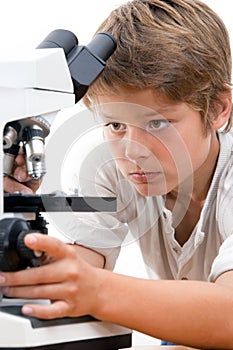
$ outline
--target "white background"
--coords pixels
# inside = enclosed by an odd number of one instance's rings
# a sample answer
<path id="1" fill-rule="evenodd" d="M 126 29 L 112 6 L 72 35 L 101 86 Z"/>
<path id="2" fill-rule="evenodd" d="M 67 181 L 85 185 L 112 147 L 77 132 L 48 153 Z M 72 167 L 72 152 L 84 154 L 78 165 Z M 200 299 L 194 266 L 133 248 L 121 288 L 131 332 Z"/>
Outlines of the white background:
<path id="1" fill-rule="evenodd" d="M 73 31 L 78 38 L 80 44 L 87 44 L 91 39 L 98 26 L 111 10 L 124 1 L 122 0 L 60 0 L 42 0 L 38 1 L 32 0 L 0 0 L 0 55 L 4 52 L 21 51 L 25 49 L 34 49 L 53 29 L 67 29 Z M 117 266 L 117 270 L 139 276 L 144 276 L 144 270 L 141 261 L 138 257 L 138 252 L 136 247 L 132 245 L 123 249 L 120 259 Z M 231 38 L 233 42 L 233 28 L 231 0 L 206 0 L 204 1 L 217 12 L 224 21 L 229 31 Z M 157 341 L 136 333 L 134 340 L 135 344 L 157 343 Z M 68 111 L 73 115 L 72 110 Z"/>
<path id="2" fill-rule="evenodd" d="M 10 47 L 17 49 L 28 48 L 34 48 L 40 43 L 49 32 L 55 29 L 67 29 L 73 31 L 78 37 L 81 44 L 86 44 L 91 38 L 98 26 L 111 10 L 125 0 L 42 0 L 38 1 L 32 0 L 0 0 L 0 51 L 4 50 Z M 225 22 L 230 32 L 232 32 L 233 25 L 232 20 L 231 0 L 205 0 L 222 18 Z"/>

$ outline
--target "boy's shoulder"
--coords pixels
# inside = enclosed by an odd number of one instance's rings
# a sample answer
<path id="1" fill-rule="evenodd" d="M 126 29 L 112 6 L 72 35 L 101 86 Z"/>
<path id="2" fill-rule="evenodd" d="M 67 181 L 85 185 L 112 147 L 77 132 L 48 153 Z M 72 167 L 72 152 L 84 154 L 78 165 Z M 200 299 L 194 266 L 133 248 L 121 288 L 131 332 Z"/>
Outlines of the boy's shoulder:
<path id="1" fill-rule="evenodd" d="M 233 131 L 229 132 L 229 133 L 220 135 L 220 155 L 218 165 L 216 170 L 221 169 L 221 173 L 218 185 L 217 194 L 217 214 L 216 212 L 219 228 L 224 240 L 230 235 L 233 234 L 233 226 L 232 222 L 233 212 Z"/>
<path id="2" fill-rule="evenodd" d="M 221 168 L 223 164 L 231 167 L 233 164 L 232 159 L 233 161 L 233 129 L 227 133 L 219 133 L 220 151 L 218 162 L 218 164 Z"/>

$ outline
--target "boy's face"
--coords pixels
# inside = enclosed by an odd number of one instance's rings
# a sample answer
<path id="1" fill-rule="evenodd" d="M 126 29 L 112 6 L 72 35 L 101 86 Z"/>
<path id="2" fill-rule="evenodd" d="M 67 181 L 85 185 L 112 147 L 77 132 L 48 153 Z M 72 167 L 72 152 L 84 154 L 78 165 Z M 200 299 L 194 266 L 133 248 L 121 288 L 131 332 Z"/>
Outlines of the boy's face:
<path id="1" fill-rule="evenodd" d="M 193 186 L 193 175 L 200 167 L 204 166 L 206 158 L 210 151 L 211 139 L 210 133 L 205 133 L 202 121 L 199 113 L 184 103 L 175 103 L 163 97 L 158 93 L 149 89 L 140 90 L 121 87 L 116 94 L 107 94 L 98 97 L 98 112 L 104 125 L 104 135 L 106 140 L 110 142 L 111 151 L 118 167 L 124 176 L 134 185 L 138 192 L 145 196 L 163 195 L 177 188 L 181 183 L 188 185 L 189 188 Z"/>

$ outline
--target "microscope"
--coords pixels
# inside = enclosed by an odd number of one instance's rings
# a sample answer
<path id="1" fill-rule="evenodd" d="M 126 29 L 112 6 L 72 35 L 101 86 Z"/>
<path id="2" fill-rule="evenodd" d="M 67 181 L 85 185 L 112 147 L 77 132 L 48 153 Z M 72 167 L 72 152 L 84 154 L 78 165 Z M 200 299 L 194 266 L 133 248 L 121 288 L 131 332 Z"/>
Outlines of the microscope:
<path id="1" fill-rule="evenodd" d="M 47 223 L 41 213 L 49 211 L 62 212 L 70 211 L 85 212 L 102 211 L 107 212 L 116 211 L 116 198 L 82 197 L 75 195 L 38 194 L 26 195 L 17 193 L 9 194 L 4 194 L 3 182 L 4 176 L 12 176 L 15 158 L 21 151 L 25 156 L 28 174 L 35 179 L 41 179 L 46 172 L 45 139 L 50 131 L 50 127 L 55 115 L 62 109 L 75 105 L 84 95 L 88 88 L 104 69 L 107 60 L 117 47 L 114 38 L 107 33 L 98 33 L 87 46 L 80 46 L 76 37 L 71 31 L 59 29 L 49 34 L 37 48 L 26 53 L 17 54 L 12 57 L 0 56 L 0 121 L 1 125 L 0 142 L 2 149 L 0 160 L 0 229 L 0 271 L 15 271 L 27 268 L 36 268 L 39 264 L 41 253 L 32 251 L 23 244 L 25 235 L 36 230 L 44 234 L 48 234 Z M 115 350 L 131 346 L 131 330 L 120 326 L 98 320 L 88 315 L 75 318 L 67 318 L 51 320 L 41 320 L 25 316 L 21 312 L 21 308 L 25 301 L 3 297 L 0 303 L 0 349 L 69 350 Z M 35 302 L 50 302 L 39 300 Z"/>

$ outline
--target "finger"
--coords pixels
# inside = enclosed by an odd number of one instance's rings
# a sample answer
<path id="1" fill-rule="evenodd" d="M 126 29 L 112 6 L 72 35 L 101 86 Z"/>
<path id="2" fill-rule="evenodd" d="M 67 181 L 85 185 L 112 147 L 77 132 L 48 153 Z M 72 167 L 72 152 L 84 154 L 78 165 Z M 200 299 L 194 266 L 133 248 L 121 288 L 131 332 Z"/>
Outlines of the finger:
<path id="1" fill-rule="evenodd" d="M 61 259 L 67 256 L 68 252 L 69 250 L 70 252 L 70 246 L 64 243 L 58 239 L 54 237 L 49 236 L 38 233 L 33 233 L 25 236 L 25 243 L 27 247 L 35 251 L 40 251 L 44 252 L 49 256 L 52 258 L 57 259 Z"/>
<path id="2" fill-rule="evenodd" d="M 40 234 L 28 234 L 25 238 L 25 244 L 30 248 L 35 251 L 45 251 L 53 260 L 50 264 L 44 265 L 37 267 L 29 269 L 12 272 L 0 272 L 0 286 L 17 286 L 30 285 L 52 283 L 56 283 L 64 281 L 68 272 L 71 273 L 69 268 L 69 272 L 65 267 L 64 260 L 65 256 L 68 256 L 72 254 L 73 251 L 69 252 L 70 246 L 66 245 L 60 241 L 55 238 Z"/>
<path id="3" fill-rule="evenodd" d="M 55 283 L 62 282 L 65 278 L 64 276 L 66 272 L 64 268 L 62 268 L 61 263 L 57 262 L 56 264 L 54 263 L 24 270 L 22 270 L 15 272 L 0 272 L 0 286 L 9 286 L 7 287 L 16 286 L 24 286 L 40 285 L 50 283 Z"/>
<path id="4" fill-rule="evenodd" d="M 70 264 L 70 261 L 66 262 L 64 258 L 62 259 L 50 259 L 51 262 L 37 267 L 22 270 L 14 272 L 0 272 L 0 286 L 23 286 L 38 285 L 54 283 L 60 283 L 64 281 L 69 278 L 75 279 L 75 272 L 78 275 L 77 267 L 73 267 L 67 268 L 66 264 Z"/>
<path id="5" fill-rule="evenodd" d="M 5 178 L 4 176 L 4 192 L 7 193 L 13 193 L 17 192 L 25 194 L 33 194 L 33 190 L 24 185 L 18 182 L 10 177 L 6 176 Z"/>
<path id="6" fill-rule="evenodd" d="M 23 151 L 21 150 L 19 154 L 16 156 L 15 161 L 16 165 L 21 166 L 26 164 L 26 160 L 24 154 L 23 156 Z"/>
<path id="7" fill-rule="evenodd" d="M 60 300 L 54 302 L 50 304 L 25 304 L 22 308 L 22 313 L 26 315 L 31 316 L 42 319 L 49 319 L 60 318 L 68 316 L 72 316 L 72 314 L 68 312 L 69 308 L 66 302 L 64 301 L 60 301 Z"/>
<path id="8" fill-rule="evenodd" d="M 20 167 L 16 167 L 14 171 L 12 176 L 18 181 L 21 183 L 24 183 L 31 188 L 39 189 L 38 188 L 42 182 L 42 178 L 38 179 L 35 179 L 28 175 L 26 167 L 22 166 Z"/>
<path id="9" fill-rule="evenodd" d="M 35 190 L 37 190 L 41 182 L 41 178 L 39 181 L 39 182 L 28 175 L 26 163 L 25 156 L 21 154 L 19 154 L 15 159 L 15 161 L 14 168 L 10 177 L 14 178 L 16 180 L 21 183 L 27 184 L 27 186 L 31 188 L 35 193 Z"/>
<path id="10" fill-rule="evenodd" d="M 35 179 L 28 175 L 27 168 L 25 164 L 22 162 L 26 162 L 25 161 L 24 157 L 19 155 L 16 159 L 17 159 L 16 167 L 15 168 L 13 172 L 12 177 L 18 181 L 19 182 L 30 188 L 34 193 L 38 189 L 42 181 L 42 177 L 39 179 Z"/>
<path id="11" fill-rule="evenodd" d="M 65 293 L 65 288 L 63 284 L 57 283 L 53 283 L 55 284 L 49 284 L 32 286 L 10 287 L 2 287 L 2 294 L 5 296 L 12 298 L 34 299 L 57 300 L 65 299 L 64 294 L 67 298 L 69 293 Z"/>
<path id="12" fill-rule="evenodd" d="M 17 181 L 22 182 L 26 182 L 30 180 L 31 178 L 28 176 L 27 171 L 25 166 L 19 166 L 17 167 L 16 167 L 12 175 L 13 175 L 13 176 Z"/>

